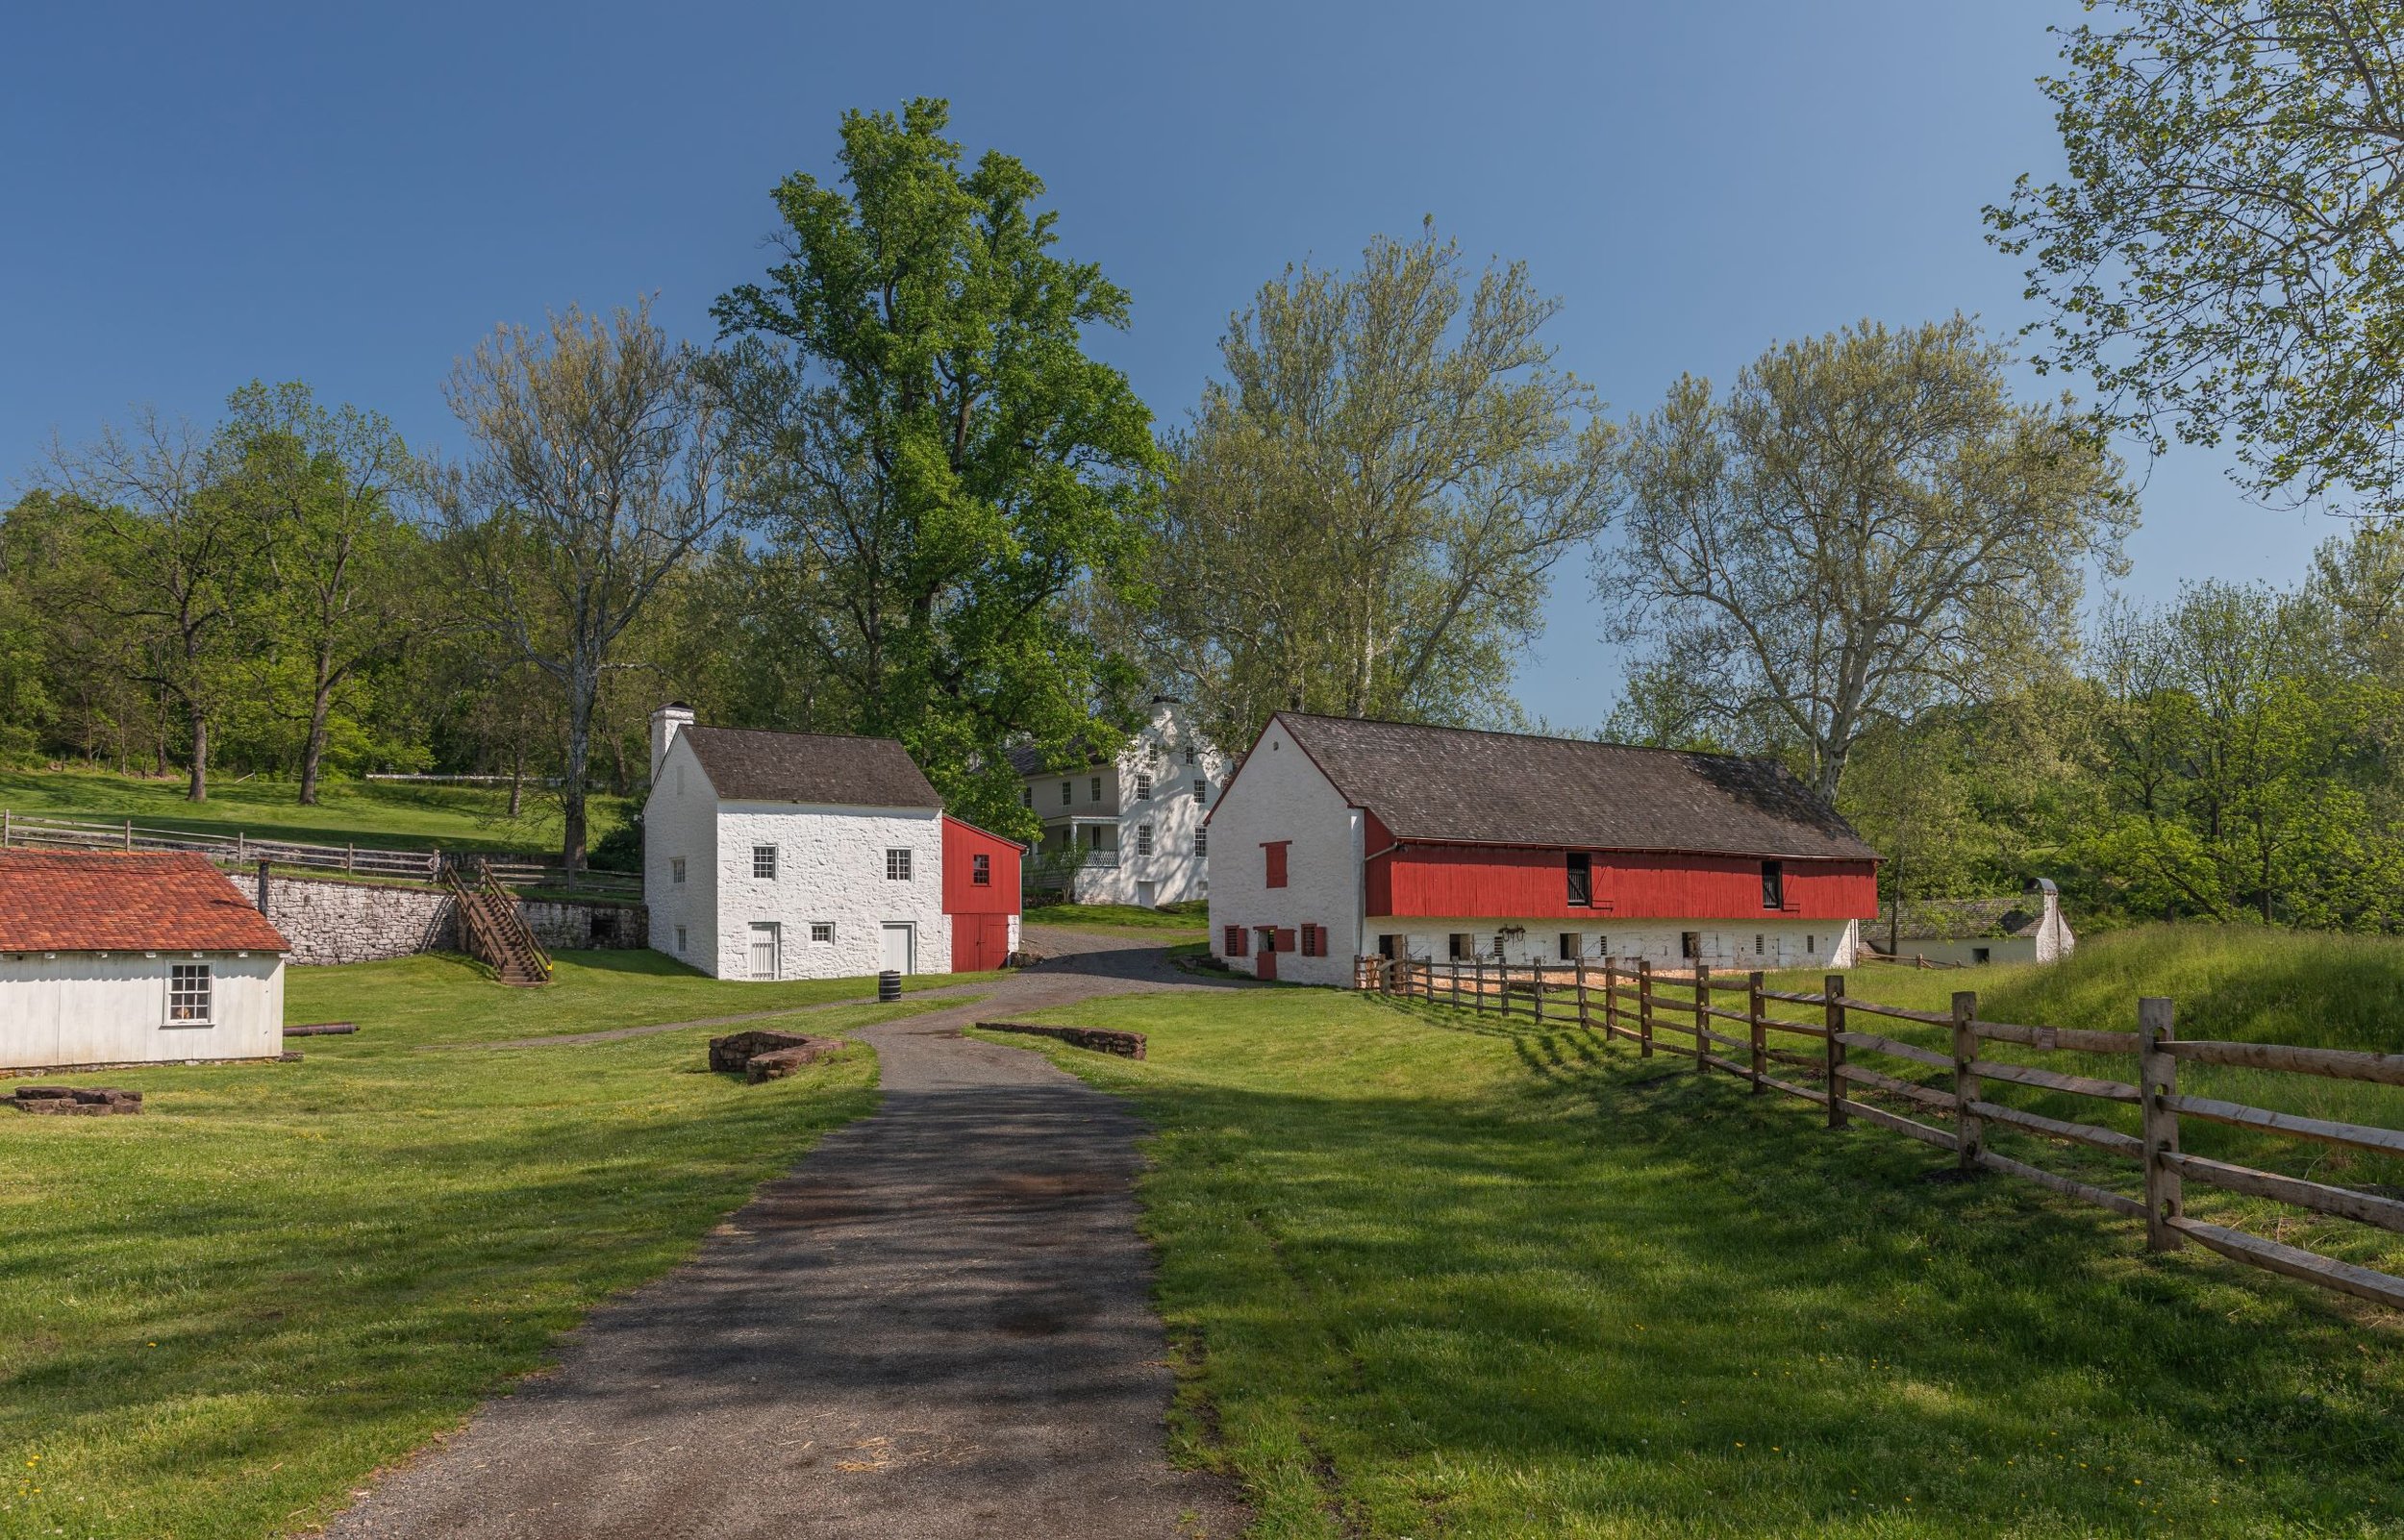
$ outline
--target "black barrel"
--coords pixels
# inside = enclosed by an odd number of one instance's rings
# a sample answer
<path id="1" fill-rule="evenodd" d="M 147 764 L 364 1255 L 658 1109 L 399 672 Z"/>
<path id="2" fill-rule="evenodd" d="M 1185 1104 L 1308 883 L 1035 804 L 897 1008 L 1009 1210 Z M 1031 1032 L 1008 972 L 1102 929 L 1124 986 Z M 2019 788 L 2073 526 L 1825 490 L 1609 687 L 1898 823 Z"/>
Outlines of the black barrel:
<path id="1" fill-rule="evenodd" d="M 878 1002 L 883 1003 L 899 1002 L 902 993 L 901 981 L 902 976 L 898 971 L 887 970 L 878 975 Z"/>

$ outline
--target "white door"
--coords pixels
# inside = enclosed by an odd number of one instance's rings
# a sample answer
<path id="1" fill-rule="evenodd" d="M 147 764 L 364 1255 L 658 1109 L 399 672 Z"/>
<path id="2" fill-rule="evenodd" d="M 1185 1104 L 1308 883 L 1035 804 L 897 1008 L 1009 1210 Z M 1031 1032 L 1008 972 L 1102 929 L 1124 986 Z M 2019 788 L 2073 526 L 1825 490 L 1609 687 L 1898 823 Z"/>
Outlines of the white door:
<path id="1" fill-rule="evenodd" d="M 1141 881 L 1137 883 L 1139 907 L 1151 907 L 1156 906 L 1157 882 L 1149 881 Z"/>
<path id="2" fill-rule="evenodd" d="M 755 980 L 772 981 L 780 978 L 780 926 L 775 923 L 754 922 L 750 927 L 750 977 Z"/>
<path id="3" fill-rule="evenodd" d="M 906 974 L 914 972 L 914 926 L 906 924 L 886 924 L 883 928 L 883 958 L 881 966 L 884 970 Z"/>

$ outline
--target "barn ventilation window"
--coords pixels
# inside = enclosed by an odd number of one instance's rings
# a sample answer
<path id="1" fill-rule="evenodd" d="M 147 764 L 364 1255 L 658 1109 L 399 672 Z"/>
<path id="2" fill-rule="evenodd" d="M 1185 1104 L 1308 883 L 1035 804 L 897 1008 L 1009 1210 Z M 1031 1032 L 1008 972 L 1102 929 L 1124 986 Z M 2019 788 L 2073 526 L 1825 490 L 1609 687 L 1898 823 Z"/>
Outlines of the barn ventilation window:
<path id="1" fill-rule="evenodd" d="M 1754 953 L 1758 956 L 1765 954 L 1766 950 L 1765 934 L 1756 933 Z"/>
<path id="2" fill-rule="evenodd" d="M 207 1023 L 213 1019 L 213 979 L 210 965 L 205 963 L 178 963 L 171 965 L 168 997 L 167 1020 L 171 1023 Z"/>
<path id="3" fill-rule="evenodd" d="M 1582 954 L 1583 938 L 1579 932 L 1561 932 L 1558 937 L 1558 960 L 1576 960 Z"/>
<path id="4" fill-rule="evenodd" d="M 889 849 L 886 852 L 886 876 L 889 881 L 907 882 L 912 881 L 913 852 L 907 848 Z"/>
<path id="5" fill-rule="evenodd" d="M 1465 932 L 1453 932 L 1448 935 L 1448 955 L 1452 960 L 1464 960 L 1473 957 L 1475 954 L 1474 935 Z"/>
<path id="6" fill-rule="evenodd" d="M 777 847 L 773 845 L 754 845 L 752 853 L 752 866 L 755 879 L 773 880 L 777 874 Z"/>
<path id="7" fill-rule="evenodd" d="M 1378 955 L 1385 959 L 1394 959 L 1401 955 L 1400 943 L 1403 937 L 1390 933 L 1381 933 L 1378 938 Z"/>
<path id="8" fill-rule="evenodd" d="M 1762 902 L 1765 909 L 1781 909 L 1784 906 L 1783 876 L 1783 863 L 1778 861 L 1765 861 L 1762 865 Z"/>
<path id="9" fill-rule="evenodd" d="M 989 854 L 972 854 L 971 878 L 972 885 L 983 886 L 989 886 L 991 882 L 990 858 Z"/>
<path id="10" fill-rule="evenodd" d="M 1583 853 L 1573 853 L 1566 856 L 1566 902 L 1569 907 L 1591 907 L 1591 882 L 1590 856 Z"/>

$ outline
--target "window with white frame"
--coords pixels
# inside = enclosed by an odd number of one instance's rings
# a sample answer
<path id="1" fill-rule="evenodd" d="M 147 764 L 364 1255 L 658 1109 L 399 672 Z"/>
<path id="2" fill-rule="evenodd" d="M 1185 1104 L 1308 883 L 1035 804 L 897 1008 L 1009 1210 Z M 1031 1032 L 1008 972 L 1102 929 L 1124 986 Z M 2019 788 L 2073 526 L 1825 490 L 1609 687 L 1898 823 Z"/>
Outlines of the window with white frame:
<path id="1" fill-rule="evenodd" d="M 1071 806 L 1073 802 L 1073 782 L 1064 779 L 1061 783 L 1061 802 L 1063 806 Z"/>
<path id="2" fill-rule="evenodd" d="M 672 857 L 670 862 L 672 883 L 684 883 L 687 880 L 687 862 L 685 857 Z"/>
<path id="3" fill-rule="evenodd" d="M 1207 828 L 1196 828 L 1194 843 L 1194 854 L 1198 857 L 1207 857 L 1208 851 L 1208 832 Z"/>
<path id="4" fill-rule="evenodd" d="M 1034 794 L 1031 784 L 1022 787 L 1022 806 L 1031 808 L 1034 805 Z"/>
<path id="5" fill-rule="evenodd" d="M 991 882 L 990 857 L 988 854 L 978 853 L 971 856 L 971 884 L 981 886 L 989 886 Z"/>
<path id="6" fill-rule="evenodd" d="M 1139 774 L 1135 780 L 1135 800 L 1139 801 L 1148 800 L 1152 794 L 1152 782 L 1150 776 Z"/>
<path id="7" fill-rule="evenodd" d="M 213 1021 L 213 980 L 211 966 L 205 963 L 171 963 L 166 1019 L 171 1024 L 200 1024 Z"/>
<path id="8" fill-rule="evenodd" d="M 1197 778 L 1193 784 L 1193 795 L 1197 805 L 1208 806 L 1210 790 L 1209 782 L 1205 780 Z"/>
<path id="9" fill-rule="evenodd" d="M 810 941 L 814 944 L 831 944 L 835 938 L 835 925 L 831 922 L 812 922 L 809 927 Z"/>
<path id="10" fill-rule="evenodd" d="M 905 882 L 913 881 L 913 852 L 906 848 L 886 850 L 886 876 L 889 881 Z"/>
<path id="11" fill-rule="evenodd" d="M 1191 745 L 1184 747 L 1183 754 L 1184 763 L 1189 766 L 1196 762 L 1196 751 Z"/>
<path id="12" fill-rule="evenodd" d="M 674 928 L 675 941 L 675 950 L 680 956 L 688 951 L 688 927 L 680 925 Z"/>
<path id="13" fill-rule="evenodd" d="M 1137 855 L 1141 856 L 1152 855 L 1153 837 L 1152 826 L 1147 823 L 1138 827 Z"/>
<path id="14" fill-rule="evenodd" d="M 772 845 L 755 845 L 752 850 L 752 870 L 755 879 L 773 880 L 777 875 L 777 862 L 778 847 Z"/>
<path id="15" fill-rule="evenodd" d="M 1097 775 L 1089 778 L 1089 801 L 1095 804 L 1103 802 L 1103 778 Z"/>

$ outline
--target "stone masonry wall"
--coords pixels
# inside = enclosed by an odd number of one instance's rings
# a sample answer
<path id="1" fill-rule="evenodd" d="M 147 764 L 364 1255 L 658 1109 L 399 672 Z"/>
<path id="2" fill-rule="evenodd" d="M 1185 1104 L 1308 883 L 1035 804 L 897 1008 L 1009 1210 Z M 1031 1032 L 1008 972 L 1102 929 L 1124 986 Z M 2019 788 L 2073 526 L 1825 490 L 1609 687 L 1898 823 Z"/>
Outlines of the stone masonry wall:
<path id="1" fill-rule="evenodd" d="M 455 903 L 446 892 L 278 876 L 269 880 L 266 916 L 290 944 L 289 960 L 296 964 L 333 964 L 401 956 L 457 947 Z M 589 903 L 520 900 L 519 912 L 545 949 L 639 949 L 648 944 L 645 912 L 640 907 Z M 256 901 L 256 878 L 244 873 L 228 878 L 247 901 Z"/>

